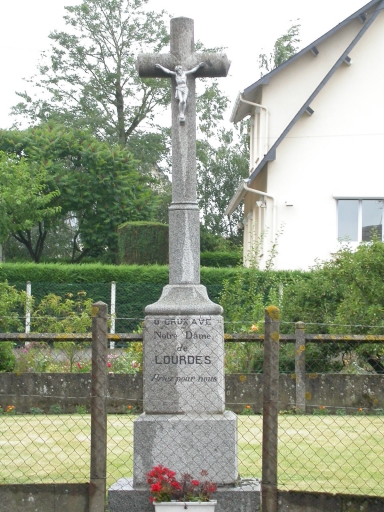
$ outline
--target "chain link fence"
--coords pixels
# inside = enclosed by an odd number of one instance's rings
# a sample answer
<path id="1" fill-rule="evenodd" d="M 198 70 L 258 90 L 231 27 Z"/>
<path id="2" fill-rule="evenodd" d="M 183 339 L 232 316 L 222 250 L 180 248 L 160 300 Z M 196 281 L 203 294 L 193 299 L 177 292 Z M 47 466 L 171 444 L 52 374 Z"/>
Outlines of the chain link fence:
<path id="1" fill-rule="evenodd" d="M 27 290 L 32 296 L 34 300 L 34 304 L 39 304 L 43 298 L 50 294 L 56 295 L 60 297 L 75 297 L 80 292 L 85 292 L 86 296 L 94 301 L 104 301 L 108 306 L 108 310 L 111 315 L 111 322 L 112 332 L 134 332 L 141 329 L 141 323 L 143 319 L 143 312 L 146 306 L 155 302 L 160 298 L 164 284 L 142 283 L 126 283 L 122 282 L 100 283 L 48 283 L 38 282 L 36 283 L 12 283 L 18 291 Z M 219 296 L 222 290 L 222 285 L 207 285 L 206 288 L 210 299 L 214 302 L 218 302 Z M 24 320 L 24 324 L 28 324 L 28 320 L 23 316 L 25 315 L 21 307 L 19 311 L 20 318 Z M 27 328 L 26 332 L 30 332 Z"/>
<path id="2" fill-rule="evenodd" d="M 273 319 L 272 331 L 263 325 L 258 332 L 225 334 L 225 350 L 221 355 L 210 350 L 208 335 L 212 336 L 212 329 L 205 326 L 152 326 L 159 351 L 152 353 L 152 386 L 156 385 L 148 411 L 160 414 L 165 406 L 176 415 L 183 409 L 186 420 L 196 414 L 202 416 L 213 408 L 218 412 L 224 397 L 227 411 L 237 413 L 235 432 L 237 439 L 237 455 L 225 450 L 227 468 L 236 466 L 242 482 L 262 480 L 263 502 L 277 507 L 277 490 L 351 494 L 374 498 L 384 496 L 384 376 L 378 355 L 383 347 L 384 335 L 324 335 L 308 334 L 304 323 L 291 324 L 291 333 L 278 336 L 279 322 Z M 1 335 L 1 343 L 18 340 L 20 346 L 13 351 L 27 370 L 0 375 L 0 484 L 89 482 L 91 453 L 91 369 L 91 334 L 61 336 L 57 335 Z M 108 376 L 108 391 L 105 396 L 107 412 L 106 488 L 132 474 L 140 461 L 134 460 L 133 445 L 134 420 L 143 412 L 142 353 L 141 333 L 134 335 L 109 335 L 109 339 L 126 347 L 108 351 L 102 369 Z M 209 477 L 216 478 L 216 450 L 206 445 L 204 455 L 189 472 L 195 474 L 205 460 L 212 469 Z M 209 444 L 228 445 L 234 435 L 233 420 L 228 420 Z M 60 368 L 72 356 L 72 374 L 59 374 Z M 170 352 L 168 333 L 183 337 L 183 343 L 176 343 Z M 215 382 L 216 369 L 225 366 L 226 382 Z M 193 378 L 202 379 L 197 398 L 191 393 Z M 173 369 L 181 364 L 186 367 L 183 382 Z M 205 435 L 204 428 L 199 436 L 195 431 L 190 451 Z M 266 335 L 271 341 L 272 352 L 266 354 Z M 69 343 L 75 354 L 59 343 Z M 180 433 L 187 425 L 180 420 Z"/>

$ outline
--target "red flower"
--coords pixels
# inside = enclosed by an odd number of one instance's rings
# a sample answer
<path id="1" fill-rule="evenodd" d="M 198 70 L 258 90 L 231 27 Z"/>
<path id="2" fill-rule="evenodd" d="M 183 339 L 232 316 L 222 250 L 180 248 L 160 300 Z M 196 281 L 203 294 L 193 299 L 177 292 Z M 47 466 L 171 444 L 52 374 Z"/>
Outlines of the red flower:
<path id="1" fill-rule="evenodd" d="M 191 480 L 191 482 L 194 486 L 198 486 L 199 485 L 199 481 L 197 480 Z"/>
<path id="2" fill-rule="evenodd" d="M 171 484 L 172 487 L 177 490 L 181 490 L 182 488 L 181 484 L 180 483 L 176 481 L 172 481 Z"/>
<path id="3" fill-rule="evenodd" d="M 111 363 L 109 361 L 107 364 L 108 369 L 109 368 L 111 367 Z"/>
<path id="4" fill-rule="evenodd" d="M 162 487 L 160 483 L 155 483 L 151 485 L 151 491 L 154 492 L 160 492 L 162 489 Z"/>

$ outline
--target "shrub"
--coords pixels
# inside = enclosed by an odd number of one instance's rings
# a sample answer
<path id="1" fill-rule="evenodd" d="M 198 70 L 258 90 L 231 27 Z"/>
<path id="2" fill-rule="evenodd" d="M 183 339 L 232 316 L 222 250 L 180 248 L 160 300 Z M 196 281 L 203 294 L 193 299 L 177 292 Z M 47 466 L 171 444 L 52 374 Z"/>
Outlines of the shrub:
<path id="1" fill-rule="evenodd" d="M 60 405 L 58 404 L 54 404 L 50 406 L 49 410 L 51 414 L 60 414 L 62 413 L 62 409 Z"/>
<path id="2" fill-rule="evenodd" d="M 329 261 L 320 262 L 301 279 L 294 277 L 291 283 L 285 287 L 282 303 L 282 319 L 286 322 L 304 321 L 309 324 L 305 327 L 308 332 L 339 334 L 382 334 L 384 330 L 384 244 L 377 239 L 367 243 L 363 241 L 354 252 L 348 245 L 343 246 Z M 348 358 L 361 371 L 374 369 L 378 373 L 383 373 L 384 351 L 384 344 L 375 344 L 373 336 L 370 344 L 350 345 L 349 349 L 355 357 L 343 358 L 343 363 L 337 360 L 337 356 L 345 350 L 345 344 L 335 344 L 331 346 L 321 346 L 312 348 L 316 359 L 323 362 L 322 371 L 339 371 L 343 364 L 348 364 Z"/>
<path id="3" fill-rule="evenodd" d="M 238 251 L 233 251 L 231 252 L 205 252 L 201 253 L 200 257 L 201 265 L 208 267 L 235 267 L 239 266 L 242 262 L 242 253 Z"/>
<path id="4" fill-rule="evenodd" d="M 119 258 L 120 263 L 127 264 L 138 264 L 142 265 L 155 264 L 166 264 L 168 261 L 168 242 L 169 238 L 168 231 L 168 225 L 159 223 L 149 222 L 138 222 L 127 222 L 118 227 L 118 236 Z"/>
<path id="5" fill-rule="evenodd" d="M 30 406 L 30 414 L 33 415 L 37 415 L 44 414 L 44 411 L 40 408 L 36 406 L 32 406 L 31 408 Z"/>
<path id="6" fill-rule="evenodd" d="M 21 330 L 22 326 L 19 317 L 19 313 L 22 313 L 23 308 L 25 305 L 25 292 L 18 292 L 15 287 L 9 285 L 6 279 L 4 282 L 0 282 L 0 331 L 5 332 L 16 331 Z"/>
<path id="7" fill-rule="evenodd" d="M 12 350 L 13 348 L 13 342 L 0 342 L 0 372 L 12 372 L 15 366 L 15 357 Z"/>

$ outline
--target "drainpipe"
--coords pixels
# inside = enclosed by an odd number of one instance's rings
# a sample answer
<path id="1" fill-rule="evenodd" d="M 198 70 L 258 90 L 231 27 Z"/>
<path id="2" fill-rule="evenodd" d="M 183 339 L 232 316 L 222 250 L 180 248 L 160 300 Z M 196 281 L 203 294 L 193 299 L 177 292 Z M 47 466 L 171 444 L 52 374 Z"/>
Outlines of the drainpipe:
<path id="1" fill-rule="evenodd" d="M 261 108 L 261 109 L 265 110 L 266 115 L 265 132 L 266 137 L 265 138 L 265 144 L 264 153 L 265 155 L 268 151 L 268 140 L 269 120 L 269 114 L 268 110 L 265 106 L 243 99 L 242 94 L 239 94 L 239 98 L 242 103 L 248 104 L 252 106 Z"/>
<path id="2" fill-rule="evenodd" d="M 265 197 L 270 198 L 272 201 L 273 212 L 272 219 L 272 243 L 274 240 L 275 236 L 276 216 L 276 212 L 275 197 L 265 192 L 254 189 L 251 188 L 246 185 L 247 179 L 243 184 L 243 189 L 249 192 L 264 196 Z"/>

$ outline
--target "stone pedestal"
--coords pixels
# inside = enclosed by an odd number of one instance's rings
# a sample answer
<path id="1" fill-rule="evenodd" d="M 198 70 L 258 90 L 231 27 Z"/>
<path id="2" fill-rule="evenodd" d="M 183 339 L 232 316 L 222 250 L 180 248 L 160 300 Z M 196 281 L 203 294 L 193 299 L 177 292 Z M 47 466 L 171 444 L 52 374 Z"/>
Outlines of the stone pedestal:
<path id="1" fill-rule="evenodd" d="M 146 473 L 154 466 L 160 464 L 170 468 L 178 474 L 188 473 L 198 478 L 202 470 L 208 470 L 209 479 L 219 485 L 232 484 L 237 480 L 237 418 L 234 413 L 227 411 L 223 414 L 202 414 L 190 413 L 183 415 L 154 415 L 142 414 L 134 423 L 134 486 L 146 485 Z"/>
<path id="2" fill-rule="evenodd" d="M 154 466 L 160 464 L 170 468 L 179 475 L 186 473 L 198 476 L 203 469 L 208 471 L 210 479 L 219 485 L 231 485 L 237 480 L 237 416 L 225 410 L 224 361 L 224 339 L 223 318 L 219 315 L 202 314 L 208 310 L 214 311 L 220 308 L 201 293 L 202 286 L 172 286 L 167 287 L 159 302 L 146 308 L 158 312 L 167 310 L 167 315 L 148 315 L 145 320 L 143 341 L 144 345 L 144 413 L 134 421 L 134 470 L 133 481 L 135 486 L 145 485 L 147 472 Z M 175 293 L 179 295 L 178 308 L 184 312 L 183 304 L 193 309 L 195 300 L 190 291 L 197 288 L 200 292 L 195 299 L 199 301 L 201 314 L 169 314 L 175 308 Z M 167 299 L 170 295 L 172 304 L 168 306 Z"/>
<path id="3" fill-rule="evenodd" d="M 256 479 L 249 480 L 239 481 L 237 487 L 229 486 L 220 487 L 216 493 L 212 496 L 217 502 L 215 512 L 260 512 L 260 482 Z M 115 483 L 108 491 L 109 512 L 153 512 L 154 508 L 149 499 L 150 493 L 148 486 L 134 489 L 132 479 L 122 478 Z"/>

